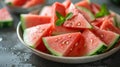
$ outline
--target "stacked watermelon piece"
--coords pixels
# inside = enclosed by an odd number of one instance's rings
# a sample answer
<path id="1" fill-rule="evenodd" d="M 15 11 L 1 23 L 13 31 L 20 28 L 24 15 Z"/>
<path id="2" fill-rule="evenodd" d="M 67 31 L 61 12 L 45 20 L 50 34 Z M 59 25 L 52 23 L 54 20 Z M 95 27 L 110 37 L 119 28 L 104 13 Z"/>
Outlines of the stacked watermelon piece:
<path id="1" fill-rule="evenodd" d="M 41 11 L 39 15 L 29 14 L 21 14 L 21 18 L 22 28 L 24 32 L 23 35 L 23 39 L 26 44 L 31 47 L 35 49 L 39 50 L 43 52 L 47 52 L 52 54 L 53 55 L 58 56 L 75 57 L 84 56 L 88 56 L 100 54 L 110 50 L 116 46 L 116 47 L 119 46 L 115 44 L 118 44 L 120 41 L 120 28 L 115 24 L 120 22 L 115 21 L 116 17 L 115 19 L 116 15 L 114 13 L 110 13 L 107 10 L 105 5 L 101 6 L 97 5 L 99 4 L 92 3 L 87 0 L 83 0 L 74 4 L 69 0 L 65 0 L 63 3 L 57 2 L 56 2 L 51 6 L 45 6 Z"/>
<path id="2" fill-rule="evenodd" d="M 5 8 L 1 8 L 0 11 L 0 28 L 9 27 L 11 27 L 13 23 L 13 19 L 8 10 L 6 9 L 8 8 L 3 7 Z"/>
<path id="3" fill-rule="evenodd" d="M 39 5 L 45 3 L 45 0 L 21 0 L 23 1 L 19 0 L 5 0 L 5 3 L 11 6 L 19 7 L 26 8 L 35 7 L 33 6 Z"/>

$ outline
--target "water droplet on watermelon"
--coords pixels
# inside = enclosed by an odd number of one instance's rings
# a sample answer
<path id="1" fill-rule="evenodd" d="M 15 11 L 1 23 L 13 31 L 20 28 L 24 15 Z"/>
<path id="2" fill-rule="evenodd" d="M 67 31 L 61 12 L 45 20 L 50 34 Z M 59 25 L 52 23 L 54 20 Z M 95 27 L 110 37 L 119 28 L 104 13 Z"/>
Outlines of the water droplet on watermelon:
<path id="1" fill-rule="evenodd" d="M 102 39 L 104 36 L 105 35 L 101 35 Z"/>
<path id="2" fill-rule="evenodd" d="M 74 50 L 72 49 L 71 47 L 70 51 Z"/>
<path id="3" fill-rule="evenodd" d="M 75 46 L 78 46 L 78 43 L 76 43 Z"/>
<path id="4" fill-rule="evenodd" d="M 59 41 L 57 40 L 59 39 L 55 39 L 55 42 Z"/>
<path id="5" fill-rule="evenodd" d="M 80 26 L 82 24 L 80 22 L 76 25 Z"/>
<path id="6" fill-rule="evenodd" d="M 67 41 L 63 41 L 62 44 L 64 44 L 68 45 L 70 43 Z"/>
<path id="7" fill-rule="evenodd" d="M 2 36 L 1 38 L 0 36 L 0 43 L 3 39 Z"/>
<path id="8" fill-rule="evenodd" d="M 93 43 L 93 39 L 89 40 L 92 42 L 90 43 Z"/>
<path id="9" fill-rule="evenodd" d="M 69 35 L 67 36 L 70 38 L 73 36 Z"/>

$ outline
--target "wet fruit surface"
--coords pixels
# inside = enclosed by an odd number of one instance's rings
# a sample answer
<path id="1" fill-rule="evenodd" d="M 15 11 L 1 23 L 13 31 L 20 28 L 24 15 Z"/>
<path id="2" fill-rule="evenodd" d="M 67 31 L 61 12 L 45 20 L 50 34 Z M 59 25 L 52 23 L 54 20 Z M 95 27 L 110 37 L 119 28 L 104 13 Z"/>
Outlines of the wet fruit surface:
<path id="1" fill-rule="evenodd" d="M 2 38 L 2 41 L 0 41 L 0 67 L 110 67 L 108 66 L 115 67 L 120 66 L 120 60 L 119 62 L 120 58 L 119 58 L 120 56 L 120 51 L 119 51 L 115 54 L 105 59 L 98 61 L 90 63 L 84 64 L 68 64 L 58 63 L 46 60 L 34 54 L 24 46 L 21 44 L 17 37 L 16 30 L 15 31 L 16 27 L 16 26 L 18 23 L 18 16 L 15 15 L 14 17 L 15 19 L 14 26 L 15 24 L 14 28 L 4 29 L 0 29 L 0 38 Z M 110 7 L 108 7 L 114 10 L 120 14 L 120 9 L 116 7 L 112 6 Z M 97 1 L 99 3 L 104 3 L 102 2 L 109 3 L 108 0 L 94 0 L 95 2 Z M 61 1 L 63 0 L 58 0 Z M 51 3 L 50 1 L 49 3 Z M 112 5 L 111 3 L 110 5 Z"/>

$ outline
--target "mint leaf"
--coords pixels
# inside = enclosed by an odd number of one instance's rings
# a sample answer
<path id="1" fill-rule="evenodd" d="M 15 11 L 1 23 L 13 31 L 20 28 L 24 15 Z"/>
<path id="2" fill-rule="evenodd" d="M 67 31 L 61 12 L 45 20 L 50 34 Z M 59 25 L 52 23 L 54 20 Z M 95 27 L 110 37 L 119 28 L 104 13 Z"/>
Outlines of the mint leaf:
<path id="1" fill-rule="evenodd" d="M 62 25 L 65 21 L 72 18 L 73 14 L 72 12 L 68 13 L 65 17 L 60 14 L 60 13 L 56 11 L 56 15 L 58 18 L 58 20 L 56 22 L 56 26 L 58 26 Z"/>
<path id="2" fill-rule="evenodd" d="M 105 16 L 110 14 L 110 13 L 106 5 L 107 4 L 102 4 L 101 7 L 100 13 L 99 11 L 96 15 L 96 18 Z"/>
<path id="3" fill-rule="evenodd" d="M 66 20 L 71 19 L 73 15 L 73 13 L 71 12 L 66 15 Z"/>
<path id="4" fill-rule="evenodd" d="M 56 10 L 56 16 L 60 19 L 64 17 L 65 16 L 63 16 L 58 12 Z"/>
<path id="5" fill-rule="evenodd" d="M 62 19 L 58 19 L 56 22 L 56 26 L 59 26 L 63 24 L 65 20 L 64 18 Z"/>

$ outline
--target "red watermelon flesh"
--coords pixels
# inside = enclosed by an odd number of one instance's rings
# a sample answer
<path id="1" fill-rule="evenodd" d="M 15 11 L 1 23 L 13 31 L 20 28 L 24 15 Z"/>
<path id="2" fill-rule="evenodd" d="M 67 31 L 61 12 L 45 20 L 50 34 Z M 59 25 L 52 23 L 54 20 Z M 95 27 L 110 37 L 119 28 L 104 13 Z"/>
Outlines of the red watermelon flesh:
<path id="1" fill-rule="evenodd" d="M 102 24 L 102 22 L 100 21 L 94 20 L 94 22 L 93 20 L 91 24 L 94 26 L 100 27 Z"/>
<path id="2" fill-rule="evenodd" d="M 89 2 L 87 0 L 83 0 L 75 4 L 75 6 L 81 6 L 86 8 L 90 10 L 91 12 L 91 8 Z"/>
<path id="3" fill-rule="evenodd" d="M 11 27 L 13 23 L 13 19 L 9 12 L 8 12 L 7 8 L 1 8 L 0 11 L 0 28 L 7 27 Z"/>
<path id="4" fill-rule="evenodd" d="M 102 41 L 93 33 L 89 30 L 85 30 L 82 34 L 85 40 L 85 43 L 83 48 L 82 49 L 81 55 L 84 55 L 82 56 L 87 55 L 93 55 L 101 53 L 105 51 L 107 47 L 106 48 L 106 44 Z"/>
<path id="5" fill-rule="evenodd" d="M 113 25 L 113 23 L 109 20 L 105 20 L 102 24 L 100 28 L 100 29 L 110 31 L 120 34 L 120 29 L 119 29 Z"/>
<path id="6" fill-rule="evenodd" d="M 53 54 L 57 56 L 67 56 L 67 55 L 71 50 L 71 49 L 75 44 L 75 43 L 79 41 L 77 40 L 79 40 L 81 35 L 80 32 L 76 32 L 78 33 L 71 33 L 54 36 L 46 37 L 43 38 L 43 41 L 48 50 Z"/>
<path id="7" fill-rule="evenodd" d="M 23 38 L 25 42 L 27 45 L 35 48 L 40 50 L 44 52 L 46 52 L 46 50 L 44 44 L 42 42 L 42 37 L 47 36 L 49 36 L 51 33 L 52 29 L 52 25 L 50 24 L 41 24 L 43 25 L 39 25 L 29 28 L 25 29 L 23 36 Z"/>
<path id="8" fill-rule="evenodd" d="M 91 22 L 93 26 L 95 26 L 100 27 L 104 21 L 109 20 L 110 20 L 111 23 L 114 24 L 115 27 L 116 24 L 114 20 L 114 17 L 116 17 L 112 15 L 108 15 L 108 16 L 97 18 L 93 21 Z"/>
<path id="9" fill-rule="evenodd" d="M 50 16 L 51 18 L 52 14 L 52 7 L 50 6 L 45 6 L 42 10 L 41 9 L 40 16 Z"/>
<path id="10" fill-rule="evenodd" d="M 114 47 L 118 41 L 120 37 L 120 35 L 115 33 L 111 31 L 101 30 L 98 28 L 96 27 L 95 26 L 93 31 L 95 35 L 96 33 L 96 37 L 97 36 L 104 42 L 105 42 L 108 48 L 106 49 L 108 50 Z"/>
<path id="11" fill-rule="evenodd" d="M 65 10 L 66 10 L 64 5 L 62 3 L 56 2 L 52 5 L 52 18 L 51 22 L 54 23 L 55 23 L 57 19 L 58 19 L 56 15 L 56 10 L 58 12 L 63 16 L 65 16 L 66 15 Z"/>
<path id="12" fill-rule="evenodd" d="M 77 10 L 78 8 L 80 12 L 88 21 L 89 22 L 94 21 L 95 20 L 95 16 L 94 15 L 91 11 L 84 7 L 78 6 L 77 5 Z"/>
<path id="13" fill-rule="evenodd" d="M 67 56 L 73 56 L 71 57 L 80 56 L 78 57 L 82 56 L 82 49 L 84 46 L 84 41 L 85 43 L 83 36 L 80 36 L 80 38 L 78 42 L 76 43 L 75 44 L 71 49 L 71 50 L 68 54 Z"/>
<path id="14" fill-rule="evenodd" d="M 23 1 L 19 0 L 5 0 L 5 3 L 15 6 L 16 6 L 20 7 L 24 5 L 28 0 L 21 0 Z"/>
<path id="15" fill-rule="evenodd" d="M 73 3 L 72 2 L 67 10 L 66 8 L 66 14 L 70 13 L 71 11 L 73 14 L 73 16 L 78 14 L 79 12 L 79 10 L 75 7 Z"/>
<path id="16" fill-rule="evenodd" d="M 22 14 L 21 16 L 21 20 L 23 29 L 29 28 L 37 25 L 49 23 L 51 22 L 51 18 L 46 16 L 42 16 L 29 14 Z"/>
<path id="17" fill-rule="evenodd" d="M 23 6 L 23 8 L 28 8 L 38 5 L 46 3 L 45 2 L 45 0 L 28 0 Z"/>
<path id="18" fill-rule="evenodd" d="M 71 0 L 65 0 L 62 4 L 64 5 L 66 9 L 70 6 L 71 2 Z"/>
<path id="19" fill-rule="evenodd" d="M 0 21 L 6 21 L 9 20 L 7 21 L 12 20 L 12 18 L 10 14 L 7 9 L 8 8 L 4 8 L 0 9 Z"/>
<path id="20" fill-rule="evenodd" d="M 55 28 L 52 33 L 52 35 L 58 35 L 67 33 L 78 32 L 80 30 L 76 30 L 74 29 L 68 28 L 61 26 L 55 26 Z"/>
<path id="21" fill-rule="evenodd" d="M 94 14 L 94 15 L 98 13 L 100 10 L 100 6 L 98 4 L 92 3 L 91 4 L 90 3 L 91 9 Z"/>
<path id="22" fill-rule="evenodd" d="M 79 13 L 78 15 L 74 16 L 70 19 L 64 22 L 63 26 L 65 27 L 72 28 L 80 29 L 81 31 L 81 29 L 92 28 L 92 27 L 88 22 L 83 16 L 83 15 Z"/>

